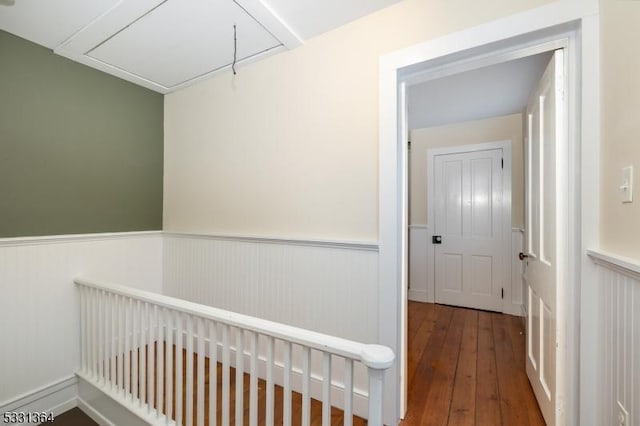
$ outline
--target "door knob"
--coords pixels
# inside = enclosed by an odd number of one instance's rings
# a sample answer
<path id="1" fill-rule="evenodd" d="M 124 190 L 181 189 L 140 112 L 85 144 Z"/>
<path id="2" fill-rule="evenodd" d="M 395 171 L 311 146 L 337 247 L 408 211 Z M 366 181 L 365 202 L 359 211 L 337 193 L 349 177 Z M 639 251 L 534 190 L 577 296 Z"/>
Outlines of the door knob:
<path id="1" fill-rule="evenodd" d="M 518 256 L 519 260 L 523 261 L 524 259 L 530 257 L 522 252 L 520 252 Z"/>

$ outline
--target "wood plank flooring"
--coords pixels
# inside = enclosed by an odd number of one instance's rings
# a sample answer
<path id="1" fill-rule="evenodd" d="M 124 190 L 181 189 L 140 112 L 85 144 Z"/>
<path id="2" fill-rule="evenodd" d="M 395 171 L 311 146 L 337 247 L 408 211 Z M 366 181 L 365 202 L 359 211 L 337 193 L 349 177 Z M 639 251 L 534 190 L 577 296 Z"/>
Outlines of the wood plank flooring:
<path id="1" fill-rule="evenodd" d="M 525 335 L 521 318 L 496 313 L 409 301 L 408 334 L 409 349 L 408 360 L 409 384 L 407 414 L 401 425 L 406 426 L 421 425 L 532 426 L 545 424 L 525 372 Z"/>

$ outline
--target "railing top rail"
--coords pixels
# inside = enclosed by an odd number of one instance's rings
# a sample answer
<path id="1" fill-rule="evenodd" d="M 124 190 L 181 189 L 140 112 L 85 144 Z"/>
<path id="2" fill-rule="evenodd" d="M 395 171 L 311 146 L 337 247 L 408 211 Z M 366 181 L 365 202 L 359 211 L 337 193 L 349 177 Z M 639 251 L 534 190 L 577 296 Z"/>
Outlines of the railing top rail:
<path id="1" fill-rule="evenodd" d="M 371 368 L 383 370 L 389 368 L 393 363 L 395 356 L 392 350 L 385 346 L 361 343 L 292 326 L 237 313 L 216 308 L 176 298 L 116 284 L 110 283 L 99 283 L 80 278 L 73 280 L 77 285 L 89 287 L 149 303 L 176 311 L 236 327 L 297 344 L 359 361 Z"/>

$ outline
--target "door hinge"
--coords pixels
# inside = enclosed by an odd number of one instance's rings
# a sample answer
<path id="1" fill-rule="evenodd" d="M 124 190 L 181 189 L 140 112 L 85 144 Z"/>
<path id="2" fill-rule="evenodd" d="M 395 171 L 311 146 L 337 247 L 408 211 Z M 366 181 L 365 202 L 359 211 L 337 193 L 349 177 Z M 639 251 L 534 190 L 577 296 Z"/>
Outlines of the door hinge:
<path id="1" fill-rule="evenodd" d="M 504 299 L 504 288 L 502 288 L 501 291 L 501 298 Z"/>
<path id="2" fill-rule="evenodd" d="M 501 162 L 501 168 L 504 169 L 504 160 L 502 157 Z"/>

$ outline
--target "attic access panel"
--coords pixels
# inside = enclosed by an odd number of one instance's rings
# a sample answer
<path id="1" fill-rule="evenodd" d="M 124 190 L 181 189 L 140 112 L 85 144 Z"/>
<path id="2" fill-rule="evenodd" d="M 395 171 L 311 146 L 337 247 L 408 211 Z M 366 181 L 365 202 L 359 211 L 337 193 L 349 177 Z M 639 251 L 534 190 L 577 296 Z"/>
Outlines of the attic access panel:
<path id="1" fill-rule="evenodd" d="M 247 12 L 232 0 L 167 0 L 149 12 L 86 53 L 87 56 L 145 79 L 156 83 L 169 89 L 229 65 L 233 62 L 234 43 L 233 36 L 233 24 L 237 25 L 237 62 L 281 46 L 281 43 Z"/>

